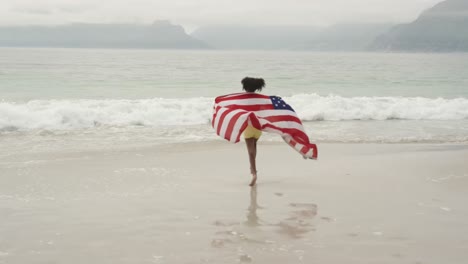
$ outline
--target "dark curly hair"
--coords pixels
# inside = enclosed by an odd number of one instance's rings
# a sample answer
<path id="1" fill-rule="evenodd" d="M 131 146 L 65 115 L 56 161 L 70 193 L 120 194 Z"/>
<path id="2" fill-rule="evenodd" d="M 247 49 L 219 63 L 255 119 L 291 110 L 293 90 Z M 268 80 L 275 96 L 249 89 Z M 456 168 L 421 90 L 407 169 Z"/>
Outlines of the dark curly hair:
<path id="1" fill-rule="evenodd" d="M 244 90 L 247 92 L 252 92 L 261 91 L 264 86 L 265 88 L 265 83 L 264 79 L 260 78 L 257 78 L 245 77 L 241 82 L 243 86 L 243 90 Z"/>

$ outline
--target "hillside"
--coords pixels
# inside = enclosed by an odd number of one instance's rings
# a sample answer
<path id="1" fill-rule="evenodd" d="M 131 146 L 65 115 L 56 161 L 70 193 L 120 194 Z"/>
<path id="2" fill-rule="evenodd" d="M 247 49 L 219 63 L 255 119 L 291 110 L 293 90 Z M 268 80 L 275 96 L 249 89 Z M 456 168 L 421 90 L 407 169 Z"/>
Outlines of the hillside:
<path id="1" fill-rule="evenodd" d="M 411 23 L 398 25 L 394 27 L 386 33 L 376 38 L 369 48 L 370 50 L 389 51 L 411 51 L 434 52 L 455 52 L 468 51 L 468 0 L 448 0 L 438 4 L 432 8 L 423 12 L 417 20 Z"/>
<path id="2" fill-rule="evenodd" d="M 0 27 L 0 46 L 17 47 L 63 47 L 86 48 L 138 48 L 189 49 L 205 49 L 210 47 L 207 44 L 186 34 L 184 29 L 181 26 L 173 25 L 166 21 L 158 21 L 150 25 L 118 24 L 75 24 L 55 26 L 30 26 Z"/>

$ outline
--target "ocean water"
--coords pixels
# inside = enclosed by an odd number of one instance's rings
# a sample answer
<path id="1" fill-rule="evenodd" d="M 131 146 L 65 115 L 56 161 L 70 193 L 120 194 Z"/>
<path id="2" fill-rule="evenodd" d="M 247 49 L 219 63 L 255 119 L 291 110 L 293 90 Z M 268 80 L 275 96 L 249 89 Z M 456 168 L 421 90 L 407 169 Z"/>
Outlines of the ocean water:
<path id="1" fill-rule="evenodd" d="M 84 49 L 34 49 L 0 48 L 0 147 L 3 153 L 63 149 L 86 149 L 185 142 L 220 141 L 210 126 L 213 97 L 241 91 L 240 81 L 244 76 L 263 77 L 267 84 L 263 93 L 282 96 L 296 111 L 302 120 L 311 139 L 316 142 L 411 143 L 468 143 L 468 54 L 418 54 L 338 53 L 238 51 L 119 50 Z M 276 135 L 265 135 L 264 141 L 282 141 Z"/>

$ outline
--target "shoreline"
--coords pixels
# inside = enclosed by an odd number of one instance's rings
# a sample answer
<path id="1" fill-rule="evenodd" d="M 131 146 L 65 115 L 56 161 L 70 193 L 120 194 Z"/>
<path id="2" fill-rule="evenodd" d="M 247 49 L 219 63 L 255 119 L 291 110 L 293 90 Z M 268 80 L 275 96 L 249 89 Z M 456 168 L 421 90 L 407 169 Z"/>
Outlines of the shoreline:
<path id="1" fill-rule="evenodd" d="M 209 144 L 181 144 L 108 151 L 45 153 L 11 156 L 0 163 L 0 263 L 41 263 L 45 262 L 90 263 L 334 263 L 445 263 L 462 264 L 468 257 L 468 211 L 466 207 L 468 180 L 468 144 L 319 144 L 319 161 L 305 160 L 284 143 L 259 143 L 258 166 L 259 174 L 256 188 L 247 187 L 250 180 L 245 144 L 232 144 L 222 142 Z"/>

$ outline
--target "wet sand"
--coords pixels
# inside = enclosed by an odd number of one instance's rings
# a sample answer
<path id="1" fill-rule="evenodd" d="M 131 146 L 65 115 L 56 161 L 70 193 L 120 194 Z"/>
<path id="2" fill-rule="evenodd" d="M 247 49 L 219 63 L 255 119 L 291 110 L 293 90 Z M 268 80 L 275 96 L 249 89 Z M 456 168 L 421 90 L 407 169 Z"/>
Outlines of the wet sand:
<path id="1" fill-rule="evenodd" d="M 183 144 L 112 151 L 44 153 L 10 155 L 0 162 L 0 263 L 110 263 L 337 263 L 422 263 L 468 263 L 468 145 L 387 144 L 320 144 L 320 161 L 306 161 L 284 144 L 259 144 L 258 170 L 259 176 L 256 188 L 247 187 L 250 177 L 245 145 L 217 142 L 201 144 Z"/>

